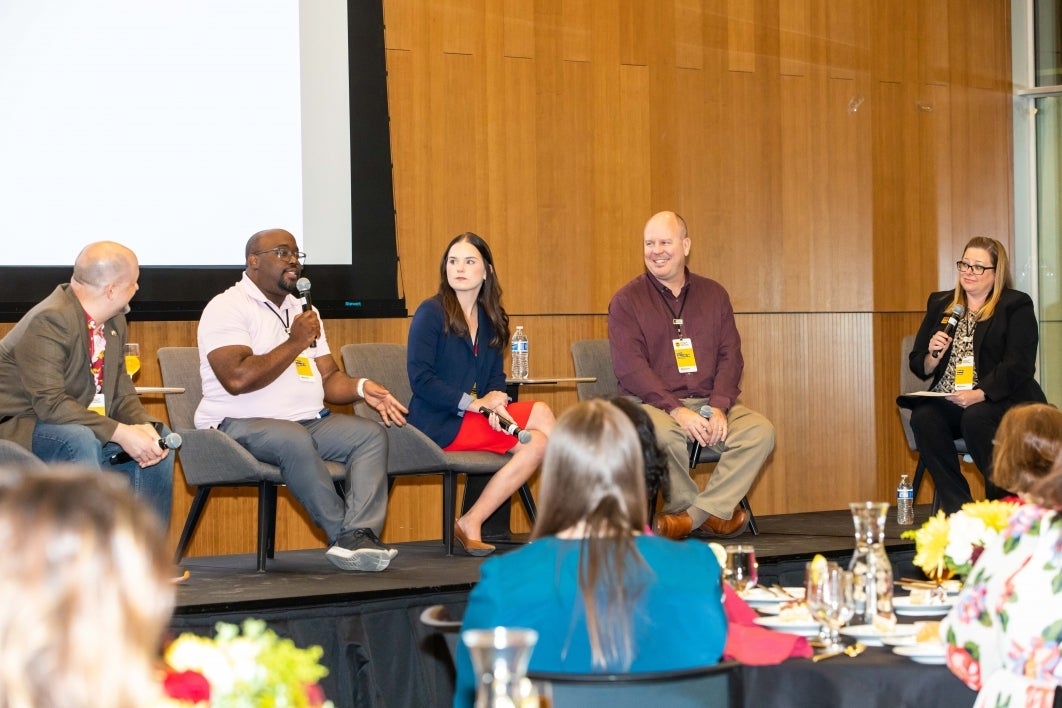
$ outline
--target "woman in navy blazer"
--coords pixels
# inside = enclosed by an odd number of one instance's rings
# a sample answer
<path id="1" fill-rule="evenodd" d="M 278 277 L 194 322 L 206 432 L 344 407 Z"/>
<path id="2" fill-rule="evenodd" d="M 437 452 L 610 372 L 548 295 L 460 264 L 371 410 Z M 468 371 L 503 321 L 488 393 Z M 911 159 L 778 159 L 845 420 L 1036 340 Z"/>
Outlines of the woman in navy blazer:
<path id="1" fill-rule="evenodd" d="M 962 437 L 973 460 L 985 478 L 986 496 L 993 500 L 1009 494 L 992 483 L 993 438 L 1005 411 L 1021 402 L 1046 402 L 1044 393 L 1034 378 L 1038 340 L 1037 323 L 1031 299 L 1024 293 L 1010 288 L 1009 261 L 1003 245 L 993 238 L 975 237 L 967 243 L 961 260 L 956 263 L 960 278 L 954 290 L 931 293 L 927 303 L 927 311 L 909 356 L 911 370 L 922 379 L 933 378 L 930 390 L 950 394 L 942 398 L 901 397 L 901 404 L 912 408 L 911 423 L 919 453 L 934 481 L 944 511 L 951 514 L 973 498 L 968 484 L 962 474 L 952 440 Z M 955 306 L 962 306 L 952 335 L 943 331 L 941 324 L 948 321 Z M 967 376 L 968 387 L 962 386 L 964 372 L 972 370 Z"/>
<path id="2" fill-rule="evenodd" d="M 513 458 L 494 475 L 472 507 L 455 523 L 454 537 L 466 552 L 479 557 L 492 553 L 495 546 L 481 542 L 481 523 L 529 479 L 541 462 L 555 418 L 546 404 L 529 402 L 509 404 L 503 369 L 503 350 L 509 339 L 509 319 L 501 303 L 501 290 L 489 245 L 475 233 L 462 233 L 449 243 L 440 264 L 440 283 L 437 295 L 422 302 L 415 313 L 408 333 L 407 369 L 413 395 L 409 405 L 408 420 L 446 451 L 485 450 L 500 453 L 513 452 Z M 531 434 L 526 444 L 502 430 L 500 419 L 514 422 Z"/>

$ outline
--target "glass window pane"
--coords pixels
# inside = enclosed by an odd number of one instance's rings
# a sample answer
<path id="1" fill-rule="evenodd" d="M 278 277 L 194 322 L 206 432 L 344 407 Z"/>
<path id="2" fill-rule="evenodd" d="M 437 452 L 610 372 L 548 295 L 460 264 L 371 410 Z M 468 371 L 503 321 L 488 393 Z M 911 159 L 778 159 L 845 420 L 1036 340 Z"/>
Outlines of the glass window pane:
<path id="1" fill-rule="evenodd" d="M 1037 182 L 1038 258 L 1038 291 L 1040 327 L 1040 379 L 1049 401 L 1056 404 L 1062 403 L 1062 327 L 1062 230 L 1062 121 L 1062 97 L 1053 96 L 1036 99 Z"/>
<path id="2" fill-rule="evenodd" d="M 1035 74 L 1036 86 L 1049 86 L 1062 85 L 1062 0 L 1035 0 L 1035 57 L 1036 69 Z"/>

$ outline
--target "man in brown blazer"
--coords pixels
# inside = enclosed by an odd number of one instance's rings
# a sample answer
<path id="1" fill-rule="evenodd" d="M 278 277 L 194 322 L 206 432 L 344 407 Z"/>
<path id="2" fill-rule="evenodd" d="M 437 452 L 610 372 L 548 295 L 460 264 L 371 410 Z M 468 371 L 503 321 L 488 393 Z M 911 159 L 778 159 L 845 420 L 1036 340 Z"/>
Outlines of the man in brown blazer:
<path id="1" fill-rule="evenodd" d="M 158 443 L 169 431 L 149 415 L 141 403 L 124 365 L 123 348 L 128 330 L 124 314 L 138 288 L 139 266 L 134 252 L 117 243 L 104 241 L 87 245 L 76 259 L 70 283 L 59 285 L 48 297 L 31 309 L 0 342 L 0 437 L 17 443 L 47 462 L 70 462 L 127 475 L 135 493 L 155 508 L 164 522 L 168 524 L 172 502 L 173 456 Z M 131 460 L 112 465 L 110 457 L 125 450 Z"/>

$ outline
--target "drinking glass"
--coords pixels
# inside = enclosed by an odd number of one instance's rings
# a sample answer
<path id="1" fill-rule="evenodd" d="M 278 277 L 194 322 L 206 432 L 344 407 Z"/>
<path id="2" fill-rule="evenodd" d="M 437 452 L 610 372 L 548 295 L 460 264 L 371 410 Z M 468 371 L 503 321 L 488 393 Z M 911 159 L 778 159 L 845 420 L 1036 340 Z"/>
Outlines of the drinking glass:
<path id="1" fill-rule="evenodd" d="M 853 585 L 852 573 L 843 569 L 836 563 L 830 562 L 816 575 L 811 572 L 811 564 L 809 563 L 805 583 L 807 605 L 812 616 L 823 625 L 825 632 L 826 652 L 841 651 L 844 647 L 840 640 L 839 631 L 853 616 L 854 608 Z"/>
<path id="2" fill-rule="evenodd" d="M 139 371 L 141 366 L 140 353 L 140 348 L 138 343 L 126 343 L 123 347 L 123 352 L 125 367 L 129 376 L 132 377 Z"/>
<path id="3" fill-rule="evenodd" d="M 741 593 L 755 586 L 758 581 L 758 566 L 754 546 L 747 544 L 726 545 L 725 549 L 727 554 L 725 573 L 726 579 L 734 589 Z"/>

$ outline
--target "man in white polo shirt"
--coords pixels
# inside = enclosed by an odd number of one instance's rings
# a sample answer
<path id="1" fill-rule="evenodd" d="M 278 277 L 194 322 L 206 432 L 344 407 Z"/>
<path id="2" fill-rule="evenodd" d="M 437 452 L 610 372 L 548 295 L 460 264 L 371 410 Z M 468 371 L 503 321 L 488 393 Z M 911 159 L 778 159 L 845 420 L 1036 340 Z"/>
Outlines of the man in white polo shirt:
<path id="1" fill-rule="evenodd" d="M 294 296 L 305 254 L 299 252 L 293 235 L 277 228 L 256 233 L 245 246 L 246 268 L 241 280 L 209 302 L 200 318 L 198 337 L 203 396 L 195 417 L 197 428 L 214 427 L 234 438 L 258 459 L 279 466 L 285 484 L 329 537 L 328 560 L 343 570 L 383 571 L 398 551 L 384 546 L 379 538 L 386 514 L 388 445 L 385 431 L 376 423 L 353 415 L 331 414 L 324 403 L 347 404 L 361 397 L 379 411 L 385 424 L 404 425 L 406 409 L 386 388 L 365 378 L 350 378 L 335 365 L 317 310 L 303 311 L 301 301 Z M 345 498 L 338 496 L 323 460 L 342 462 L 347 470 Z"/>

